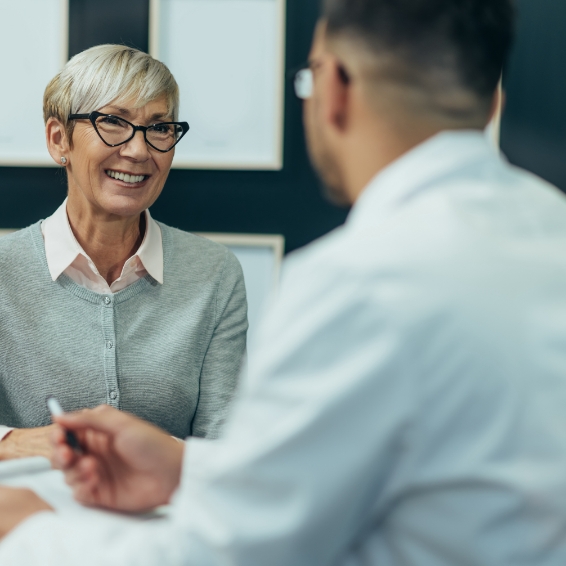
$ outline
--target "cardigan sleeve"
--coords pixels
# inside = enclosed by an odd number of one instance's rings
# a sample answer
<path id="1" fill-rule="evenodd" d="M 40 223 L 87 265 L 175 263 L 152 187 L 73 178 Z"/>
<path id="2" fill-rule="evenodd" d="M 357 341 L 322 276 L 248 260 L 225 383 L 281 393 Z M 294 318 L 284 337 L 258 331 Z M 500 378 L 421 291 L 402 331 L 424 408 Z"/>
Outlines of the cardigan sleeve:
<path id="1" fill-rule="evenodd" d="M 230 403 L 234 395 L 246 349 L 246 339 L 248 326 L 246 293 L 243 272 L 239 262 L 231 252 L 226 250 L 225 262 L 217 289 L 214 330 L 204 359 L 200 377 L 199 399 L 191 427 L 192 436 L 214 439 L 218 437 L 227 415 Z"/>

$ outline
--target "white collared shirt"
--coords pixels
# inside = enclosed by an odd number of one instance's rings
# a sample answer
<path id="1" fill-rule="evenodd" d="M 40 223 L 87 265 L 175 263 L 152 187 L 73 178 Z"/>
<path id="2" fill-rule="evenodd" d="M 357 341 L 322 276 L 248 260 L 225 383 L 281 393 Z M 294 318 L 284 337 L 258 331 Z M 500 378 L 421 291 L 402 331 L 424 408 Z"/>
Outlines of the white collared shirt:
<path id="1" fill-rule="evenodd" d="M 142 242 L 137 252 L 125 262 L 120 277 L 109 285 L 101 275 L 93 262 L 77 241 L 70 226 L 66 209 L 67 198 L 56 212 L 42 223 L 42 232 L 44 237 L 46 257 L 52 280 L 56 281 L 63 273 L 79 284 L 95 292 L 102 294 L 115 293 L 127 287 L 148 274 L 161 284 L 163 283 L 163 250 L 161 230 L 158 225 L 151 217 L 149 210 L 145 210 L 146 220 L 146 231 Z"/>
<path id="2" fill-rule="evenodd" d="M 120 529 L 89 511 L 90 522 L 64 513 L 41 513 L 21 524 L 0 545 L 1 566 L 87 566 L 258 565 L 281 566 L 441 566 L 565 566 L 566 554 L 566 199 L 557 189 L 501 160 L 477 132 L 448 132 L 436 136 L 399 159 L 373 180 L 356 204 L 345 226 L 287 260 L 279 295 L 250 345 L 249 365 L 223 436 L 217 441 L 188 440 L 182 481 L 169 519 L 127 525 Z"/>
<path id="3" fill-rule="evenodd" d="M 125 262 L 120 277 L 110 284 L 101 276 L 96 266 L 75 238 L 68 219 L 67 210 L 67 198 L 54 214 L 46 219 L 41 226 L 45 244 L 45 250 L 48 267 L 52 280 L 55 281 L 64 274 L 83 287 L 100 294 L 107 294 L 116 293 L 134 283 L 148 274 L 159 283 L 163 285 L 163 249 L 161 229 L 151 216 L 149 210 L 145 210 L 146 220 L 146 228 L 143 240 L 137 252 Z M 0 425 L 0 442 L 13 428 Z"/>

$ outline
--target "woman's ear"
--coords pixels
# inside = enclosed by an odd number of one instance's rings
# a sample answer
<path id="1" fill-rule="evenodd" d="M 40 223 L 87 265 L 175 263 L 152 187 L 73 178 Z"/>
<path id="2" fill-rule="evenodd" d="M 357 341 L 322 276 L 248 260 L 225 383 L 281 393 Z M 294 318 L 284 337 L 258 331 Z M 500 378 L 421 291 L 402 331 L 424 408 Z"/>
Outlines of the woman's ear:
<path id="1" fill-rule="evenodd" d="M 52 117 L 48 119 L 46 126 L 46 139 L 48 151 L 55 162 L 60 166 L 68 164 L 70 145 L 64 125 L 56 118 Z"/>

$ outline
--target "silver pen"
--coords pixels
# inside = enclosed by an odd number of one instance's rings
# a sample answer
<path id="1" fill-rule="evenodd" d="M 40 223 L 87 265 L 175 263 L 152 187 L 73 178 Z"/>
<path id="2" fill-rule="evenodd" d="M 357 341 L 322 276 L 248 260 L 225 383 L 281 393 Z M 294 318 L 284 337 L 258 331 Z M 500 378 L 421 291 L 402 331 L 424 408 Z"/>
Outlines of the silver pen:
<path id="1" fill-rule="evenodd" d="M 53 396 L 48 396 L 46 400 L 47 405 L 48 409 L 53 417 L 62 416 L 64 412 L 58 400 Z M 67 444 L 76 452 L 82 454 L 83 452 L 82 448 L 78 440 L 73 432 L 68 430 L 65 430 Z"/>

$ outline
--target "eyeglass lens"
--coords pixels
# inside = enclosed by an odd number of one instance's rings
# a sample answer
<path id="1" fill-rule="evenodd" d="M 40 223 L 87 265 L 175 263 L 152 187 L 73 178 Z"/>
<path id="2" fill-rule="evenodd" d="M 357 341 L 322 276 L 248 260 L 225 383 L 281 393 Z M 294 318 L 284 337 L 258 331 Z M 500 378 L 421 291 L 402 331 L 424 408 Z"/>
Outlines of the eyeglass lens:
<path id="1" fill-rule="evenodd" d="M 131 138 L 134 132 L 133 126 L 127 122 L 115 116 L 99 116 L 95 122 L 97 130 L 104 141 L 108 144 L 113 145 L 117 145 L 125 142 Z M 174 146 L 183 134 L 181 126 L 174 124 L 155 124 L 147 129 L 146 134 L 146 138 L 149 143 L 157 149 L 165 151 Z"/>
<path id="2" fill-rule="evenodd" d="M 296 96 L 301 99 L 307 99 L 312 96 L 313 86 L 313 71 L 309 68 L 305 68 L 297 72 L 295 76 L 294 85 Z"/>

